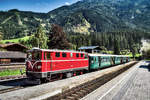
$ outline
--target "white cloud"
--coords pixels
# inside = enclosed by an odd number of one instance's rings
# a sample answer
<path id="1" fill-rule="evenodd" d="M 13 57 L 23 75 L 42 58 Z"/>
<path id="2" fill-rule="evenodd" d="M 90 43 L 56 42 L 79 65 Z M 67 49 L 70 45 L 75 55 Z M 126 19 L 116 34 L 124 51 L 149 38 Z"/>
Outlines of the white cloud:
<path id="1" fill-rule="evenodd" d="M 70 3 L 69 2 L 65 2 L 65 5 L 70 5 Z"/>

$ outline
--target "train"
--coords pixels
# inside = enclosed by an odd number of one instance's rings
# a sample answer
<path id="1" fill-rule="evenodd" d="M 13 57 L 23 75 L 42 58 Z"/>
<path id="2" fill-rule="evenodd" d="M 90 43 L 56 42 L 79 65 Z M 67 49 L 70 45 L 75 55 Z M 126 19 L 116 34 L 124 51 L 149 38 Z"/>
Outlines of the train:
<path id="1" fill-rule="evenodd" d="M 29 79 L 33 80 L 37 80 L 41 82 L 58 78 L 62 79 L 64 77 L 70 77 L 83 74 L 89 72 L 90 72 L 101 69 L 102 68 L 110 67 L 116 65 L 126 63 L 130 61 L 130 57 L 129 56 L 119 55 L 100 54 L 91 54 L 84 52 L 80 51 L 62 50 L 48 49 L 32 48 L 32 49 L 28 51 L 26 62 L 26 75 Z"/>

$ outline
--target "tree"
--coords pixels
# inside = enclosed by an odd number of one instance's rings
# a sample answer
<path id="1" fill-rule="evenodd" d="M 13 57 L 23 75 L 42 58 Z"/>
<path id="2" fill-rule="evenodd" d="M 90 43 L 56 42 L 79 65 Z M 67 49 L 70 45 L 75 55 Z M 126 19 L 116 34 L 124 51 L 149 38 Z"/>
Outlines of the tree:
<path id="1" fill-rule="evenodd" d="M 34 37 L 37 43 L 37 46 L 40 48 L 47 48 L 47 40 L 48 40 L 43 28 L 40 24 L 36 31 L 35 35 L 34 36 L 36 37 Z"/>
<path id="2" fill-rule="evenodd" d="M 0 42 L 3 38 L 3 35 L 1 31 L 0 34 Z"/>
<path id="3" fill-rule="evenodd" d="M 67 39 L 66 35 L 63 31 L 63 30 L 59 25 L 53 24 L 52 27 L 51 32 L 49 34 L 49 38 L 48 36 L 49 40 L 48 44 L 49 48 L 54 49 L 67 49 L 71 46 L 70 45 Z"/>
<path id="4" fill-rule="evenodd" d="M 19 42 L 22 44 L 26 45 L 28 48 L 37 47 L 44 49 L 48 47 L 47 44 L 47 42 L 48 40 L 43 28 L 41 25 L 39 25 L 34 35 L 30 37 L 28 41 L 24 41 L 20 40 Z"/>
<path id="5" fill-rule="evenodd" d="M 150 47 L 149 49 L 143 50 L 142 49 L 142 54 L 143 58 L 144 58 L 148 59 L 146 58 L 150 59 Z"/>
<path id="6" fill-rule="evenodd" d="M 137 48 L 136 44 L 132 44 L 131 49 L 132 55 L 134 59 L 137 52 Z"/>
<path id="7" fill-rule="evenodd" d="M 119 55 L 120 53 L 120 48 L 119 43 L 117 39 L 115 39 L 114 42 L 114 54 L 115 54 Z"/>

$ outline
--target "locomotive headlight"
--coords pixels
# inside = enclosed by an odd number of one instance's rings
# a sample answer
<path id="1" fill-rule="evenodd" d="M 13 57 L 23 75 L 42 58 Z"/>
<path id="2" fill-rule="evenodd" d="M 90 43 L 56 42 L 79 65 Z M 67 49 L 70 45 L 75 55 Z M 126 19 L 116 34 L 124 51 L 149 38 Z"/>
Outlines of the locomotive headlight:
<path id="1" fill-rule="evenodd" d="M 41 69 L 41 66 L 39 65 L 36 67 L 39 69 Z"/>

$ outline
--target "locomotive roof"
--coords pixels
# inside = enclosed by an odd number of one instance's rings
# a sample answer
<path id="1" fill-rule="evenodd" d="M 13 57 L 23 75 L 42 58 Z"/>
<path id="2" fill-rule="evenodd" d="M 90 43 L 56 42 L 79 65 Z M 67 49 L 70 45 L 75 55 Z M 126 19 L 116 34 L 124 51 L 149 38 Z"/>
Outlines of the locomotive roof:
<path id="1" fill-rule="evenodd" d="M 68 50 L 64 50 L 52 49 L 46 49 L 34 48 L 30 49 L 32 50 L 28 50 L 28 52 L 39 51 L 54 52 L 67 52 L 80 53 L 87 53 L 85 52 L 78 51 Z"/>
<path id="2" fill-rule="evenodd" d="M 90 56 L 108 56 L 113 57 L 111 56 L 116 57 L 130 57 L 126 55 L 117 55 L 105 54 L 87 54 Z"/>

